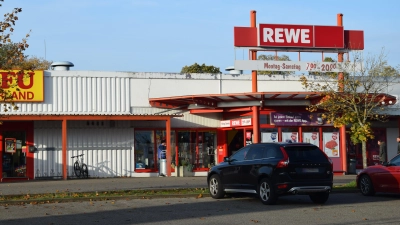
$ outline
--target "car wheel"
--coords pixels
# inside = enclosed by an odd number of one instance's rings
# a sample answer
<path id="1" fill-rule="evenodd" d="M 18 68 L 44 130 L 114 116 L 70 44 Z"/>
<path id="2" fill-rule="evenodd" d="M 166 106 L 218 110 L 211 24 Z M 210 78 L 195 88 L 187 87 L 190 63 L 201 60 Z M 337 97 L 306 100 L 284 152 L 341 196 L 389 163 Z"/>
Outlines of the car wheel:
<path id="1" fill-rule="evenodd" d="M 212 198 L 217 199 L 224 197 L 225 194 L 223 190 L 223 186 L 221 182 L 220 177 L 217 175 L 215 174 L 210 177 L 208 185 L 209 187 L 209 191 Z"/>
<path id="2" fill-rule="evenodd" d="M 372 181 L 368 175 L 362 175 L 359 182 L 360 188 L 360 192 L 365 196 L 371 196 L 375 194 L 375 191 L 373 187 Z"/>
<path id="3" fill-rule="evenodd" d="M 325 203 L 328 199 L 329 198 L 329 194 L 328 192 L 324 192 L 322 193 L 318 193 L 310 194 L 309 196 L 311 200 L 315 203 L 321 204 Z"/>
<path id="4" fill-rule="evenodd" d="M 260 181 L 258 188 L 258 194 L 262 203 L 266 205 L 271 205 L 276 204 L 278 198 L 276 193 L 274 187 L 269 179 L 265 178 Z"/>

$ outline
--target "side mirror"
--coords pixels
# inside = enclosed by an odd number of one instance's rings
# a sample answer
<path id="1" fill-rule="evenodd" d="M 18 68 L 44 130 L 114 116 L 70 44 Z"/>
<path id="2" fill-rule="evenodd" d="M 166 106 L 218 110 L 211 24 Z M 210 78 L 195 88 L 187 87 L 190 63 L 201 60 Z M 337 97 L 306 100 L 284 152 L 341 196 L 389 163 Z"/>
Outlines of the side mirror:
<path id="1" fill-rule="evenodd" d="M 224 157 L 224 162 L 230 162 L 229 157 Z"/>

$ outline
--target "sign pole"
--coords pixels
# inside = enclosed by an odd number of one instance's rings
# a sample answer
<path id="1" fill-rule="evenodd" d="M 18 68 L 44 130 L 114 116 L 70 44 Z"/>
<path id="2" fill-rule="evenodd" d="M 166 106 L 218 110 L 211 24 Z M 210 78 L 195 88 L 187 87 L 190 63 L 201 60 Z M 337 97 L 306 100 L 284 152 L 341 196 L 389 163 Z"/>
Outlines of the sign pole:
<path id="1" fill-rule="evenodd" d="M 253 122 L 253 138 L 252 142 L 255 143 L 259 143 L 260 132 L 259 131 L 259 107 L 257 106 L 252 106 Z M 254 93 L 258 92 L 257 83 L 257 70 L 252 70 L 252 92 Z M 256 12 L 255 10 L 251 10 L 250 15 L 250 27 L 256 27 Z M 257 51 L 253 50 L 251 50 L 251 60 L 257 60 Z"/>
<path id="2" fill-rule="evenodd" d="M 342 158 L 342 167 L 345 174 L 347 171 L 347 160 L 346 141 L 346 130 L 345 126 L 341 126 L 339 131 L 340 133 L 340 137 L 341 137 L 339 141 L 340 142 L 340 146 Z M 339 72 L 338 74 L 339 86 L 339 92 L 343 92 L 344 90 L 344 81 L 343 83 L 344 77 L 343 72 Z M 339 13 L 338 15 L 337 13 L 337 26 L 343 26 L 343 14 Z M 344 54 L 343 52 L 339 52 L 338 55 L 338 62 L 341 63 L 343 62 L 343 58 Z"/>

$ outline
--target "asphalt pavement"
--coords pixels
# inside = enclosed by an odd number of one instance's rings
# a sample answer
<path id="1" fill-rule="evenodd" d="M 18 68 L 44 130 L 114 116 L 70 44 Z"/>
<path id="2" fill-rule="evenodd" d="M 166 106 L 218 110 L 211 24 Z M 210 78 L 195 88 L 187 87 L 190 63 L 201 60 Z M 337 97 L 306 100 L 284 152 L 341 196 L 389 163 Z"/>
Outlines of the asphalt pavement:
<path id="1" fill-rule="evenodd" d="M 0 195 L 14 195 L 37 194 L 69 192 L 83 192 L 106 191 L 131 190 L 152 190 L 169 189 L 192 188 L 206 188 L 207 184 L 206 177 L 203 176 L 199 177 L 145 177 L 123 178 L 99 178 L 79 179 L 57 180 L 35 180 L 14 182 L 0 183 Z M 356 175 L 336 175 L 334 178 L 334 186 L 346 184 L 356 179 Z"/>

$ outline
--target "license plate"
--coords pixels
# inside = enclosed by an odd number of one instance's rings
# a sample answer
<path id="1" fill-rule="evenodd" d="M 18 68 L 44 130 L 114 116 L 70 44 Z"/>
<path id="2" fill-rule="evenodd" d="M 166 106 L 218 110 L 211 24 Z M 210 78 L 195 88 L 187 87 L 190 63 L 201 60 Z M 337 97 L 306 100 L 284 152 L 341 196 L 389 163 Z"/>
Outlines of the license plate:
<path id="1" fill-rule="evenodd" d="M 308 173 L 317 173 L 318 172 L 318 168 L 303 168 L 303 172 Z"/>

